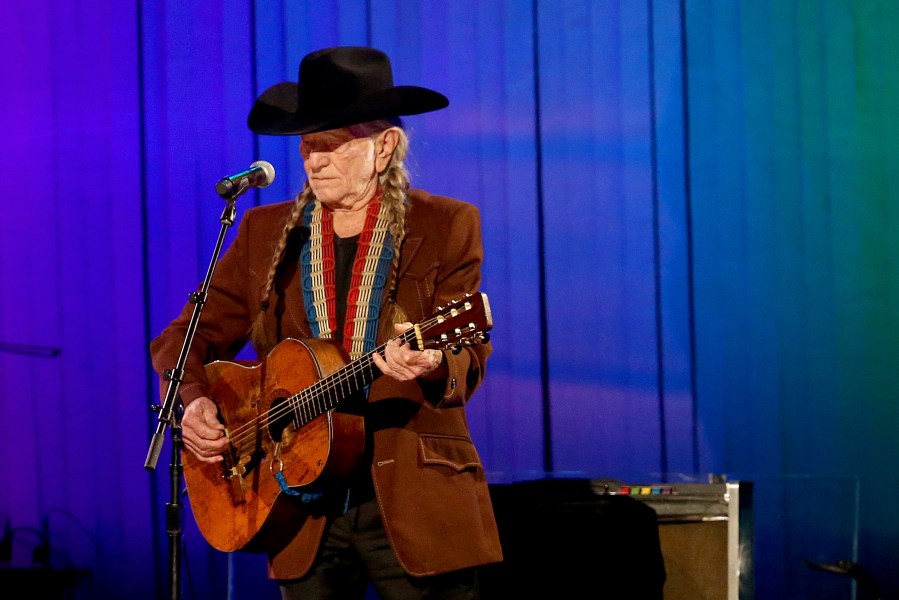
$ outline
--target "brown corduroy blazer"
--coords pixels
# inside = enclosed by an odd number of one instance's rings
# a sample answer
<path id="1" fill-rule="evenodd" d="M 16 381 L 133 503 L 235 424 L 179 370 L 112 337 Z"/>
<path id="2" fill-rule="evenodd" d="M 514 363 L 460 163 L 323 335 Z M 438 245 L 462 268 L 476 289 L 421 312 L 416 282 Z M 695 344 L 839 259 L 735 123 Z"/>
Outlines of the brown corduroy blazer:
<path id="1" fill-rule="evenodd" d="M 464 348 L 458 355 L 444 350 L 449 376 L 441 382 L 401 382 L 382 376 L 370 386 L 365 425 L 373 439 L 371 474 L 388 537 L 402 567 L 413 576 L 431 575 L 502 560 L 502 552 L 484 470 L 466 424 L 465 405 L 483 379 L 492 346 L 488 343 Z M 241 220 L 236 237 L 219 261 L 182 379 L 180 394 L 185 404 L 208 393 L 204 365 L 214 360 L 232 360 L 247 341 L 250 327 L 260 310 L 260 301 L 271 259 L 294 202 L 286 202 L 248 209 Z M 483 253 L 480 216 L 474 204 L 410 189 L 404 241 L 398 275 L 397 301 L 411 322 L 418 323 L 449 302 L 480 290 Z M 299 277 L 299 247 L 288 247 L 265 318 L 266 348 L 255 349 L 263 357 L 282 339 L 311 337 Z M 291 542 L 269 556 L 269 577 L 289 580 L 304 575 L 313 563 L 325 524 L 325 517 L 309 516 Z M 158 373 L 176 363 L 194 306 L 188 303 L 180 314 L 151 344 L 151 354 Z M 379 345 L 395 334 L 385 321 L 382 307 Z"/>

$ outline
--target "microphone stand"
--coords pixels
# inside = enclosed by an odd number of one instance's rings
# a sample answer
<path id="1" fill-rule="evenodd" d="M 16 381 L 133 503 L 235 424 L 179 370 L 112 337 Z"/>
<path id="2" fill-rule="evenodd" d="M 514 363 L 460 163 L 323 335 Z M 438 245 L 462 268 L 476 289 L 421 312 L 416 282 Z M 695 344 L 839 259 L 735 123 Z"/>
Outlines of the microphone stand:
<path id="1" fill-rule="evenodd" d="M 162 405 L 154 404 L 151 409 L 159 414 L 156 431 L 152 439 L 145 464 L 147 471 L 154 471 L 163 444 L 165 428 L 170 427 L 172 431 L 172 441 L 170 473 L 170 500 L 166 506 L 166 526 L 169 540 L 170 576 L 170 599 L 179 600 L 181 596 L 181 542 L 182 538 L 181 493 L 183 470 L 181 459 L 182 442 L 180 420 L 183 413 L 183 405 L 178 394 L 190 348 L 193 342 L 199 320 L 228 228 L 233 225 L 236 212 L 235 199 L 251 186 L 243 185 L 224 197 L 227 204 L 220 218 L 221 228 L 201 291 L 190 293 L 190 301 L 194 307 L 176 367 L 165 371 L 162 377 L 170 383 Z"/>

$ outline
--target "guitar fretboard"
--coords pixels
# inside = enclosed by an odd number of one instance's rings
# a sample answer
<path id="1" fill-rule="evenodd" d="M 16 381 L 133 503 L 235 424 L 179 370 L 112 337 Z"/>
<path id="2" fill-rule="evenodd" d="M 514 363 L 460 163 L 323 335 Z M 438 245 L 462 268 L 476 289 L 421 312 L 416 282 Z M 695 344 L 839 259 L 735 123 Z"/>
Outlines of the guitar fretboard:
<path id="1" fill-rule="evenodd" d="M 294 419 L 298 427 L 301 427 L 328 411 L 336 407 L 339 402 L 360 392 L 383 373 L 374 365 L 372 357 L 375 352 L 384 355 L 385 344 L 353 361 L 329 375 L 324 377 L 309 387 L 287 399 L 294 415 Z M 398 336 L 401 340 L 414 345 L 415 334 L 414 328 Z"/>

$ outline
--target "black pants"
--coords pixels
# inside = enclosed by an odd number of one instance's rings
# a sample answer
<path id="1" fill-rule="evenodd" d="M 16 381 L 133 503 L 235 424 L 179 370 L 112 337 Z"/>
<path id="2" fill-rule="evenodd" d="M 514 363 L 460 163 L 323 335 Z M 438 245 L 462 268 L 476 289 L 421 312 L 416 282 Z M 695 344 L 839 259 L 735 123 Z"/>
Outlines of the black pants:
<path id="1" fill-rule="evenodd" d="M 282 600 L 364 599 L 370 582 L 382 600 L 429 600 L 446 599 L 475 600 L 479 598 L 476 569 L 467 569 L 430 577 L 410 577 L 400 566 L 387 539 L 377 501 L 372 497 L 330 520 L 316 561 L 308 574 L 301 579 L 279 581 Z"/>

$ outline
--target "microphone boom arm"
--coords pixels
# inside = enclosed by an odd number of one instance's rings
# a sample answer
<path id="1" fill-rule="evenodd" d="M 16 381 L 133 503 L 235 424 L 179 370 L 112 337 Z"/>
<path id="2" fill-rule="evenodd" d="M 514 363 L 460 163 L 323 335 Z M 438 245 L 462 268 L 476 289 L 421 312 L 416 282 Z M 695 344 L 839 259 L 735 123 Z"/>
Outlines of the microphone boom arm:
<path id="1" fill-rule="evenodd" d="M 180 421 L 183 406 L 178 395 L 185 366 L 208 292 L 228 228 L 234 224 L 236 211 L 234 198 L 230 198 L 220 218 L 221 227 L 213 255 L 208 266 L 205 278 L 200 290 L 190 294 L 190 301 L 194 307 L 176 367 L 165 371 L 165 377 L 170 382 L 162 405 L 153 405 L 153 410 L 159 413 L 157 428 L 153 436 L 145 463 L 145 470 L 154 471 L 163 444 L 166 426 L 172 429 L 171 459 L 169 472 L 170 500 L 166 505 L 166 527 L 169 541 L 170 577 L 170 600 L 180 600 L 181 596 L 182 527 L 181 522 L 181 492 L 183 472 L 183 465 L 181 458 L 182 443 Z"/>

